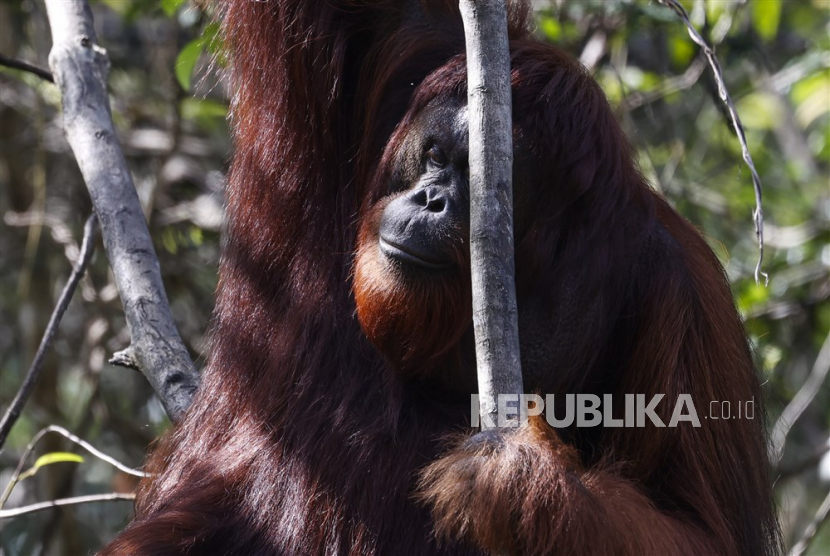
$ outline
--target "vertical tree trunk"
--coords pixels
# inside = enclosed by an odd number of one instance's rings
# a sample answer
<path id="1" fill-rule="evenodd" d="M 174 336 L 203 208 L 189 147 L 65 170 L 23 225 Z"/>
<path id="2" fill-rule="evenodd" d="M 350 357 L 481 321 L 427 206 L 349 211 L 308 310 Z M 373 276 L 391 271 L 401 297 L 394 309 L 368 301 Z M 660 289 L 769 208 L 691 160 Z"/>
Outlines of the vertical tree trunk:
<path id="1" fill-rule="evenodd" d="M 512 164 L 513 160 L 511 110 L 510 57 L 507 30 L 507 8 L 504 0 L 461 0 L 460 5 L 465 30 L 468 80 L 469 152 L 470 178 L 470 236 L 473 309 L 481 423 L 482 430 L 496 427 L 515 426 L 519 420 L 518 411 L 509 417 L 502 412 L 500 420 L 498 395 L 515 395 L 517 404 L 522 388 L 515 285 L 512 207 Z"/>

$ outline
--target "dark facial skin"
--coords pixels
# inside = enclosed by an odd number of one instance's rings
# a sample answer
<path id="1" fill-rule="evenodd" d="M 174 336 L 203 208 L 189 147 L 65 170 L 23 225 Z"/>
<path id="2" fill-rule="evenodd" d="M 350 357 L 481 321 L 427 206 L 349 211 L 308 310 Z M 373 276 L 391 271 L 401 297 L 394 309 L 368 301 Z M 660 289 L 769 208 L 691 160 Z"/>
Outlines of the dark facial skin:
<path id="1" fill-rule="evenodd" d="M 384 179 L 386 195 L 369 208 L 364 217 L 355 269 L 355 294 L 360 322 L 369 339 L 401 369 L 430 373 L 457 346 L 456 357 L 449 357 L 465 376 L 445 377 L 452 388 L 475 389 L 475 374 L 469 265 L 469 186 L 467 110 L 465 104 L 451 99 L 441 99 L 423 109 L 407 126 L 406 135 L 395 146 L 394 156 L 385 160 L 391 170 Z M 521 135 L 514 132 L 514 216 L 517 238 L 523 232 L 523 224 L 531 220 L 525 213 L 532 204 L 535 189 L 528 176 L 536 176 L 529 151 L 522 147 Z M 527 317 L 548 319 L 548 314 L 520 310 L 520 329 L 527 326 Z M 539 350 L 530 345 L 526 352 L 531 355 Z M 531 325 L 530 330 L 548 330 L 544 327 Z M 531 305 L 536 303 L 531 295 L 526 295 Z"/>
<path id="2" fill-rule="evenodd" d="M 454 269 L 466 259 L 466 255 L 458 252 L 467 241 L 469 217 L 469 175 L 467 141 L 467 112 L 465 106 L 445 105 L 426 109 L 417 122 L 418 131 L 407 144 L 406 159 L 400 182 L 390 185 L 393 191 L 405 188 L 405 192 L 393 198 L 385 207 L 380 221 L 378 239 L 381 252 L 390 259 L 400 264 L 428 271 L 446 271 Z"/>
<path id="3" fill-rule="evenodd" d="M 383 189 L 384 196 L 366 208 L 362 221 L 355 264 L 354 291 L 359 321 L 365 334 L 402 374 L 412 376 L 427 376 L 449 356 L 471 325 L 471 301 L 469 267 L 469 204 L 466 108 L 455 100 L 443 100 L 425 108 L 406 125 L 406 134 L 392 143 L 394 151 L 387 152 L 379 172 L 377 187 Z"/>

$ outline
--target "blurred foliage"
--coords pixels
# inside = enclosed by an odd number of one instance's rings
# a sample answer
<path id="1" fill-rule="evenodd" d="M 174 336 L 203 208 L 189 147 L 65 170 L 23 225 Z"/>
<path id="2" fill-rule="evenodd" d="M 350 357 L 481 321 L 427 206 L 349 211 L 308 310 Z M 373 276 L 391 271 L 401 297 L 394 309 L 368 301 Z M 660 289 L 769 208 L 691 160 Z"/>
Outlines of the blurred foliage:
<path id="1" fill-rule="evenodd" d="M 767 247 L 764 269 L 770 276 L 769 287 L 755 284 L 752 274 L 757 255 L 752 219 L 754 200 L 750 174 L 741 161 L 741 150 L 704 59 L 673 12 L 655 2 L 616 0 L 555 0 L 537 2 L 537 35 L 566 49 L 586 63 L 601 84 L 639 154 L 642 171 L 707 237 L 726 268 L 756 352 L 768 396 L 767 409 L 771 425 L 805 383 L 830 326 L 830 0 L 683 1 L 694 24 L 716 49 L 728 86 L 744 124 L 751 153 L 763 181 Z M 211 55 L 220 51 L 216 28 L 200 10 L 182 0 L 100 0 L 93 4 L 97 32 L 113 63 L 109 83 L 114 116 L 151 229 L 177 324 L 198 365 L 203 362 L 218 261 L 224 172 L 229 151 L 226 95 Z M 6 408 L 22 381 L 59 292 L 69 274 L 90 201 L 62 131 L 57 88 L 27 73 L 1 68 L 0 77 L 0 408 Z M 142 375 L 106 364 L 109 355 L 127 346 L 129 339 L 117 293 L 99 242 L 98 253 L 64 319 L 39 385 L 0 455 L 0 490 L 6 485 L 24 447 L 42 426 L 60 424 L 128 465 L 139 466 L 148 444 L 169 424 Z M 789 434 L 776 485 L 786 545 L 798 539 L 830 488 L 830 457 L 820 451 L 830 443 L 830 388 L 825 384 Z M 2 522 L 1 554 L 84 554 L 101 545 L 127 522 L 129 502 L 111 502 L 38 513 Z M 133 491 L 135 480 L 92 457 L 80 464 L 50 466 L 16 486 L 8 507 L 70 495 Z M 42 2 L 27 0 L 15 3 L 0 2 L 0 53 L 45 66 L 51 42 Z M 37 455 L 77 450 L 62 439 L 46 436 Z M 830 527 L 824 527 L 808 553 L 830 554 Z"/>
<path id="2" fill-rule="evenodd" d="M 227 102 L 216 75 L 208 71 L 216 31 L 202 12 L 181 1 L 140 1 L 109 0 L 93 3 L 96 31 L 113 62 L 109 82 L 114 119 L 149 223 L 178 327 L 198 366 L 202 364 L 218 264 L 223 182 L 230 146 L 226 124 Z M 89 197 L 63 133 L 57 88 L 23 72 L 1 69 L 0 74 L 0 356 L 0 408 L 7 408 L 29 365 L 58 294 L 70 272 L 84 223 L 91 209 Z M 38 430 L 49 424 L 62 425 L 129 466 L 140 466 L 147 447 L 169 424 L 145 379 L 138 373 L 106 364 L 107 358 L 130 343 L 120 303 L 99 239 L 95 259 L 63 321 L 40 382 L 0 457 L 0 489 L 5 487 L 23 449 Z M 101 545 L 126 523 L 132 505 L 128 502 L 110 502 L 36 514 L 2 522 L 1 554 L 84 554 Z M 133 491 L 135 479 L 94 458 L 86 457 L 84 463 L 48 466 L 16 487 L 7 507 L 71 495 Z M 46 67 L 51 41 L 42 1 L 0 2 L 0 53 Z M 36 454 L 79 450 L 60 437 L 47 435 Z"/>

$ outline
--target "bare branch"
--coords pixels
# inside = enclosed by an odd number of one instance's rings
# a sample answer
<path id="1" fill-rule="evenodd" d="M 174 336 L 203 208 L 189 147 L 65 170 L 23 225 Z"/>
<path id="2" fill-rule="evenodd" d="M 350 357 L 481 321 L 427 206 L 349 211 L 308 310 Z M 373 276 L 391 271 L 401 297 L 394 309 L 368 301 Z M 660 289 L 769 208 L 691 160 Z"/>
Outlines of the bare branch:
<path id="1" fill-rule="evenodd" d="M 112 122 L 106 87 L 109 60 L 104 49 L 97 45 L 90 8 L 85 0 L 47 0 L 46 5 L 54 42 L 49 59 L 53 74 L 61 91 L 67 137 L 79 164 L 101 225 L 105 248 L 124 307 L 131 336 L 131 347 L 139 366 L 160 398 L 168 415 L 175 421 L 183 414 L 198 387 L 199 377 L 175 326 L 161 278 L 159 265 L 137 194 Z"/>
<path id="2" fill-rule="evenodd" d="M 2 448 L 11 429 L 19 417 L 21 412 L 36 384 L 41 372 L 46 355 L 51 345 L 65 311 L 68 307 L 77 286 L 84 274 L 94 252 L 94 238 L 97 227 L 97 219 L 93 213 L 86 221 L 81 251 L 68 280 L 62 291 L 57 304 L 51 316 L 33 361 L 19 390 L 0 422 L 0 448 Z"/>
<path id="3" fill-rule="evenodd" d="M 803 385 L 781 414 L 774 426 L 770 443 L 772 451 L 772 465 L 777 465 L 783 454 L 787 436 L 794 424 L 814 399 L 830 371 L 830 334 L 828 334 L 820 350 L 809 376 Z"/>
<path id="4" fill-rule="evenodd" d="M 597 30 L 592 34 L 590 38 L 586 43 L 580 55 L 579 59 L 583 66 L 590 71 L 593 72 L 595 68 L 607 50 L 607 34 L 602 30 Z"/>
<path id="5" fill-rule="evenodd" d="M 522 394 L 522 381 L 519 346 L 515 284 L 512 209 L 512 164 L 513 160 L 511 112 L 510 59 L 507 31 L 507 10 L 504 0 L 461 0 L 460 5 L 465 32 L 467 56 L 470 188 L 470 237 L 473 313 L 482 430 L 499 426 L 497 396 L 501 394 Z M 516 422 L 503 423 L 512 427 Z"/>
<path id="6" fill-rule="evenodd" d="M 58 507 L 97 502 L 128 500 L 130 501 L 135 499 L 135 493 L 109 493 L 107 494 L 87 495 L 60 499 L 43 502 L 7 510 L 0 510 L 0 519 L 6 519 L 49 509 Z"/>
<path id="7" fill-rule="evenodd" d="M 92 455 L 112 465 L 121 471 L 128 474 L 139 477 L 146 477 L 150 475 L 143 472 L 129 467 L 108 455 L 100 451 L 84 440 L 71 433 L 64 428 L 56 425 L 50 425 L 37 433 L 29 443 L 24 451 L 12 476 L 0 500 L 0 509 L 2 509 L 18 481 L 26 462 L 37 444 L 47 433 L 57 433 L 82 447 Z"/>
<path id="8" fill-rule="evenodd" d="M 7 57 L 1 54 L 0 55 L 0 66 L 1 66 L 24 71 L 35 75 L 40 78 L 54 84 L 54 79 L 52 75 L 49 71 L 33 65 L 26 62 Z"/>
<path id="9" fill-rule="evenodd" d="M 742 150 L 742 158 L 749 168 L 752 178 L 755 195 L 756 205 L 753 215 L 759 250 L 759 256 L 754 275 L 756 283 L 760 283 L 760 276 L 765 277 L 765 285 L 768 284 L 769 278 L 767 274 L 761 271 L 764 254 L 764 217 L 762 207 L 762 188 L 761 181 L 753 162 L 747 143 L 743 127 L 730 95 L 725 85 L 723 74 L 718 61 L 713 50 L 696 30 L 690 21 L 687 13 L 681 4 L 676 0 L 657 0 L 672 9 L 684 22 L 692 40 L 701 47 L 707 58 L 717 84 L 719 97 L 726 107 L 730 115 L 733 127 L 738 137 Z"/>
<path id="10" fill-rule="evenodd" d="M 813 520 L 806 529 L 802 537 L 794 546 L 788 556 L 800 556 L 805 553 L 811 544 L 822 525 L 827 522 L 830 517 L 830 493 L 826 496 Z"/>

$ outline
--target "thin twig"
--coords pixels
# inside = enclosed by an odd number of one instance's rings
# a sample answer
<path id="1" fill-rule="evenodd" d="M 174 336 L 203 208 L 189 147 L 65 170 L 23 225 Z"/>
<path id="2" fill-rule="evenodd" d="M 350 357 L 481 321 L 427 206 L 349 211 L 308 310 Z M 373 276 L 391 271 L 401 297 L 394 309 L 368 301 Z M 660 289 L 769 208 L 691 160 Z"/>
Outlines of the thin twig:
<path id="1" fill-rule="evenodd" d="M 0 519 L 5 519 L 58 507 L 82 504 L 86 503 L 125 500 L 135 500 L 135 493 L 109 493 L 104 494 L 87 495 L 60 499 L 44 502 L 37 503 L 8 510 L 0 510 Z"/>
<path id="2" fill-rule="evenodd" d="M 10 58 L 0 54 L 0 66 L 2 66 L 23 71 L 34 74 L 38 77 L 51 83 L 54 83 L 54 79 L 52 75 L 49 71 L 25 62 L 16 59 Z"/>
<path id="3" fill-rule="evenodd" d="M 777 464 L 782 457 L 787 436 L 794 424 L 814 399 L 830 371 L 830 334 L 828 334 L 819 352 L 809 376 L 803 385 L 781 414 L 774 426 L 771 440 L 772 456 L 773 465 Z"/>
<path id="4" fill-rule="evenodd" d="M 37 433 L 27 446 L 0 500 L 0 510 L 4 506 L 20 476 L 25 465 L 34 448 L 41 438 L 49 433 L 57 433 L 74 442 L 82 447 L 94 456 L 112 465 L 121 471 L 128 474 L 139 477 L 148 477 L 149 474 L 143 472 L 129 467 L 125 465 L 97 449 L 87 442 L 81 439 L 64 428 L 56 425 L 50 425 Z"/>
<path id="5" fill-rule="evenodd" d="M 63 247 L 65 256 L 72 266 L 77 261 L 80 253 L 80 247 L 68 225 L 60 218 L 52 214 L 30 209 L 30 211 L 19 213 L 10 211 L 3 214 L 3 221 L 6 225 L 17 227 L 42 226 L 49 229 L 51 237 L 56 243 Z M 84 300 L 92 301 L 98 298 L 98 293 L 88 276 L 84 275 L 79 285 L 80 291 Z"/>
<path id="6" fill-rule="evenodd" d="M 738 137 L 742 151 L 742 158 L 749 168 L 752 178 L 756 204 L 753 216 L 759 251 L 759 255 L 754 274 L 756 283 L 760 283 L 760 276 L 765 277 L 765 285 L 768 285 L 769 278 L 767 274 L 761 271 L 764 254 L 764 219 L 762 207 L 762 188 L 761 181 L 753 162 L 747 143 L 743 127 L 730 95 L 725 85 L 722 70 L 713 50 L 693 26 L 685 9 L 677 0 L 657 0 L 672 9 L 684 22 L 692 40 L 701 47 L 707 58 L 717 84 L 719 97 L 729 112 L 733 127 Z"/>
<path id="7" fill-rule="evenodd" d="M 100 404 L 101 363 L 88 366 L 91 372 L 89 377 L 91 386 L 89 395 L 76 414 L 83 416 L 78 424 L 73 427 L 74 434 L 79 437 L 84 438 L 88 436 L 92 425 L 97 421 L 96 412 L 91 410 L 93 404 Z M 51 477 L 48 500 L 66 498 L 73 495 L 73 487 L 79 475 L 75 473 L 75 466 L 63 466 L 59 469 L 55 469 Z M 49 548 L 56 538 L 60 531 L 62 522 L 67 517 L 64 512 L 54 511 L 46 519 L 40 533 L 41 546 L 40 555 L 50 554 Z M 87 335 L 83 352 L 95 345 L 100 338 L 96 339 L 91 335 Z"/>
<path id="8" fill-rule="evenodd" d="M 45 357 L 50 347 L 62 318 L 72 298 L 76 288 L 84 274 L 94 252 L 94 237 L 97 226 L 97 217 L 93 214 L 86 221 L 81 251 L 70 276 L 60 296 L 43 336 L 33 361 L 22 384 L 10 406 L 0 422 L 0 448 L 2 448 L 11 429 L 18 418 L 37 382 L 42 368 Z"/>
<path id="9" fill-rule="evenodd" d="M 805 553 L 811 544 L 820 528 L 827 521 L 830 516 L 830 492 L 821 505 L 813 520 L 806 529 L 802 537 L 794 546 L 788 556 L 800 556 Z"/>

